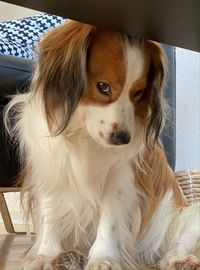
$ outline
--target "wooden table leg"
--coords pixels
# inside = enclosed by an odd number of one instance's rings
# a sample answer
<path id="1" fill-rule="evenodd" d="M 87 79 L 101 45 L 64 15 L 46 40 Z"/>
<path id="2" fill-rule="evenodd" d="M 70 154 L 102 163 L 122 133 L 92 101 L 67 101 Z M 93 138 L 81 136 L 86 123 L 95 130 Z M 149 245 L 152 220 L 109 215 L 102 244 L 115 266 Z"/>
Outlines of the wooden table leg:
<path id="1" fill-rule="evenodd" d="M 9 212 L 5 198 L 3 193 L 0 193 L 0 210 L 4 224 L 7 232 L 10 233 L 16 233 L 14 229 L 14 228 Z"/>

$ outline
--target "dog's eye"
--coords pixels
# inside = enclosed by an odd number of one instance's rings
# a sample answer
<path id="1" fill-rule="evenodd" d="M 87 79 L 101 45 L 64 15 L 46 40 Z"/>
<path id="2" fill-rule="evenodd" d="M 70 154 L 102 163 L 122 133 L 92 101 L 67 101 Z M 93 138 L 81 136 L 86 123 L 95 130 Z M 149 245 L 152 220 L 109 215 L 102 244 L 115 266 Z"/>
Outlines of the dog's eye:
<path id="1" fill-rule="evenodd" d="M 111 96 L 111 88 L 109 84 L 105 82 L 98 82 L 96 85 L 97 89 L 101 92 L 100 93 L 106 96 Z"/>
<path id="2" fill-rule="evenodd" d="M 134 96 L 134 98 L 140 98 L 141 97 L 143 93 L 143 89 L 138 89 L 140 90 L 135 91 Z"/>

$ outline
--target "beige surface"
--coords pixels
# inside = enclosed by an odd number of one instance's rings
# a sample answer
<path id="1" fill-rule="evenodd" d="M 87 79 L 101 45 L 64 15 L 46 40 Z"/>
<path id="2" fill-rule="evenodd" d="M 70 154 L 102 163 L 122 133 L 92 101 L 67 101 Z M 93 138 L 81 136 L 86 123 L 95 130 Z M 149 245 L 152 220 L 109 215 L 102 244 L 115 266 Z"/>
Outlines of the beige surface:
<path id="1" fill-rule="evenodd" d="M 7 234 L 4 229 L 3 225 L 0 225 L 0 270 L 19 270 L 20 268 L 20 259 L 25 255 L 26 251 L 30 248 L 33 243 L 34 239 L 34 235 L 30 235 L 18 234 L 17 235 L 13 234 Z M 21 232 L 25 230 L 25 227 L 20 225 L 15 225 L 15 228 L 17 232 Z M 198 254 L 200 257 L 200 253 L 199 251 Z M 200 247 L 199 250 L 200 251 Z"/>
<path id="2" fill-rule="evenodd" d="M 6 233 L 3 225 L 1 223 L 0 228 L 0 270 L 19 270 L 20 268 L 20 260 L 24 255 L 26 251 L 30 248 L 34 240 L 34 236 L 29 234 L 30 235 L 22 234 L 8 234 Z M 24 226 L 20 225 L 15 225 L 15 228 L 17 232 L 21 232 L 25 231 L 25 230 Z"/>
<path id="3" fill-rule="evenodd" d="M 25 8 L 11 4 L 0 1 L 0 21 L 12 20 L 21 18 L 38 14 L 41 12 Z"/>
<path id="4" fill-rule="evenodd" d="M 17 235 L 12 234 L 8 235 L 0 235 L 0 269 L 3 270 L 19 270 L 20 268 L 20 261 L 24 256 L 25 252 L 29 249 L 32 244 L 34 239 L 34 235 Z"/>
<path id="5" fill-rule="evenodd" d="M 20 260 L 21 260 L 32 245 L 34 241 L 34 235 L 28 234 L 30 235 L 20 234 L 10 234 L 6 233 L 5 229 L 3 225 L 4 224 L 0 224 L 0 270 L 20 270 Z M 25 226 L 19 225 L 14 225 L 16 231 L 18 232 L 22 232 L 26 230 Z"/>

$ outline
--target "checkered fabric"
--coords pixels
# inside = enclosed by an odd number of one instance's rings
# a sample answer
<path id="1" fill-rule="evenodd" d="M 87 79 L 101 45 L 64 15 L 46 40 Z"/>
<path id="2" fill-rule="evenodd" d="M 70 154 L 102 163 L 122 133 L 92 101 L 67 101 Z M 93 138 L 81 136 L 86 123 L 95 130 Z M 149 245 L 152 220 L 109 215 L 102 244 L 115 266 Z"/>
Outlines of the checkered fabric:
<path id="1" fill-rule="evenodd" d="M 4 22 L 0 23 L 0 54 L 11 55 L 24 58 L 30 59 L 34 59 L 36 56 L 35 47 L 41 38 L 44 33 L 50 30 L 65 21 L 65 19 L 61 17 L 54 15 L 44 14 L 40 14 L 42 15 L 38 15 L 17 20 L 9 21 Z"/>

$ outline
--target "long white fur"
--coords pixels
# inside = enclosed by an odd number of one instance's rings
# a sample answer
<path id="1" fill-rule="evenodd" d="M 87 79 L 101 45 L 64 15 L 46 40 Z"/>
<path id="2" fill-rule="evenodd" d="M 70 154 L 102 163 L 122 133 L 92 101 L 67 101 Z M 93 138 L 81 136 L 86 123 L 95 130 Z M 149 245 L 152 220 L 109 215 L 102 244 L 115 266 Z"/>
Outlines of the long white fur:
<path id="1" fill-rule="evenodd" d="M 131 47 L 127 45 L 126 52 L 128 63 L 127 78 L 122 96 L 114 103 L 106 107 L 90 106 L 85 107 L 81 104 L 77 109 L 67 129 L 61 134 L 55 137 L 50 135 L 40 96 L 29 94 L 18 95 L 10 102 L 5 119 L 15 107 L 17 112 L 17 119 L 14 132 L 19 141 L 21 157 L 25 156 L 28 173 L 28 187 L 34 199 L 34 212 L 36 216 L 35 221 L 37 237 L 34 245 L 27 255 L 24 264 L 24 270 L 43 269 L 51 269 L 50 261 L 58 255 L 61 251 L 72 248 L 81 250 L 90 255 L 88 269 L 99 269 L 97 263 L 107 261 L 114 262 L 111 269 L 119 269 L 121 264 L 122 269 L 136 269 L 140 266 L 148 264 L 154 264 L 162 258 L 160 265 L 161 269 L 170 269 L 172 262 L 189 254 L 195 246 L 196 239 L 200 234 L 199 230 L 200 226 L 199 208 L 195 207 L 176 212 L 173 207 L 173 197 L 171 192 L 167 193 L 143 234 L 138 238 L 139 229 L 141 224 L 141 212 L 139 198 L 139 192 L 136 188 L 132 169 L 130 165 L 130 158 L 133 163 L 135 158 L 143 149 L 143 138 L 140 134 L 140 127 L 133 118 L 134 108 L 128 97 L 128 88 L 142 73 L 144 62 L 143 56 L 138 47 Z M 114 122 L 118 122 L 131 132 L 135 132 L 134 138 L 131 142 L 132 147 L 106 147 L 106 140 L 97 143 L 95 139 L 99 129 L 98 125 L 101 119 L 105 122 L 103 129 L 105 137 L 109 134 L 110 125 Z M 88 131 L 85 127 L 82 118 L 85 113 Z M 138 66 L 138 70 L 134 74 L 133 63 Z M 108 264 L 104 264 L 104 269 L 110 269 Z M 190 222 L 191 218 L 195 219 Z"/>

